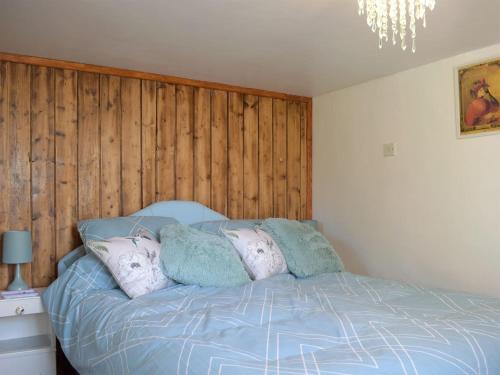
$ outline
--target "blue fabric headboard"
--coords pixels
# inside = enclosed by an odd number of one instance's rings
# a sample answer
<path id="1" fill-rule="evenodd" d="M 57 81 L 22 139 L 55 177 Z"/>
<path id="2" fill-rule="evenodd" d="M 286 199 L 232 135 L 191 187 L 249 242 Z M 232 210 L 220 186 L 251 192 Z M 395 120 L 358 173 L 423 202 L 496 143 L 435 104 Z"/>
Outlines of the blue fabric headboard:
<path id="1" fill-rule="evenodd" d="M 180 201 L 175 200 L 171 201 L 165 201 L 154 203 L 147 207 L 133 214 L 132 216 L 157 216 L 172 217 L 176 219 L 181 223 L 187 225 L 202 221 L 227 220 L 228 218 L 205 206 L 197 202 L 191 201 Z"/>
<path id="2" fill-rule="evenodd" d="M 204 221 L 227 220 L 228 218 L 197 202 L 191 201 L 177 201 L 165 201 L 154 203 L 135 213 L 131 216 L 157 216 L 172 217 L 176 219 L 181 223 L 188 224 Z M 86 253 L 83 246 L 79 246 L 79 247 L 70 252 L 59 261 L 57 267 L 58 275 L 60 275 L 74 262 Z"/>

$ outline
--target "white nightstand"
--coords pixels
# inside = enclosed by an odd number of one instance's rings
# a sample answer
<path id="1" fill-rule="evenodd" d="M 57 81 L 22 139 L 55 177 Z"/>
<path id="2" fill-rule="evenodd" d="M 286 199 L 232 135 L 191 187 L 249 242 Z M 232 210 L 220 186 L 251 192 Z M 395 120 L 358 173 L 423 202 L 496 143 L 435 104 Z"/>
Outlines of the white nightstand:
<path id="1" fill-rule="evenodd" d="M 55 345 L 55 338 L 49 320 L 41 301 L 41 296 L 11 299 L 0 299 L 0 373 L 4 374 L 29 375 L 56 375 Z M 43 289 L 38 289 L 39 293 L 43 293 Z"/>

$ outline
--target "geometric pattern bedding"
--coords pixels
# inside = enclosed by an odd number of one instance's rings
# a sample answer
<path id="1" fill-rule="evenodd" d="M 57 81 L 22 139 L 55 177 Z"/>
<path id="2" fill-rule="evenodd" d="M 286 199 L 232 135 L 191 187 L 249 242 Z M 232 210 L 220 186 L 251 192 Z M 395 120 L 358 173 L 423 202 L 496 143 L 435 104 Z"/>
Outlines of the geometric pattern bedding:
<path id="1" fill-rule="evenodd" d="M 416 285 L 359 276 L 345 272 L 321 275 L 307 279 L 297 279 L 289 274 L 283 274 L 235 288 L 206 288 L 178 285 L 131 300 L 108 280 L 95 263 L 91 272 L 83 266 L 85 261 L 79 260 L 48 288 L 42 297 L 64 351 L 76 369 L 83 374 L 337 374 L 405 374 L 410 375 L 485 374 L 500 375 L 500 300 L 468 294 L 425 288 Z"/>

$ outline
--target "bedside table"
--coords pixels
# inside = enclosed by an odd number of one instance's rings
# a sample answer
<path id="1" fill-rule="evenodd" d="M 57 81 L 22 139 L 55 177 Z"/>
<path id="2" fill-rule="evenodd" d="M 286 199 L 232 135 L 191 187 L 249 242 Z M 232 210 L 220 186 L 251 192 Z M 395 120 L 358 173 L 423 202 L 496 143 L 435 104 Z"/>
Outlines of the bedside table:
<path id="1" fill-rule="evenodd" d="M 48 316 L 42 304 L 40 296 L 10 299 L 0 299 L 0 370 L 1 374 L 32 375 L 56 375 L 55 347 L 55 337 L 52 331 Z M 45 289 L 36 289 L 41 294 Z"/>

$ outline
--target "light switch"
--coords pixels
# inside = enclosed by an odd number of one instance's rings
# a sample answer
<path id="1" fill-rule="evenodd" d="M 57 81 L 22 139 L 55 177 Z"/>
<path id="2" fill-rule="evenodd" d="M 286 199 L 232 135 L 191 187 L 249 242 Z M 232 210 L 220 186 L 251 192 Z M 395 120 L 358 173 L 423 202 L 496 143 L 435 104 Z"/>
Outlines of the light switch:
<path id="1" fill-rule="evenodd" d="M 388 143 L 383 145 L 383 153 L 384 157 L 391 157 L 396 155 L 396 144 L 394 143 Z"/>

